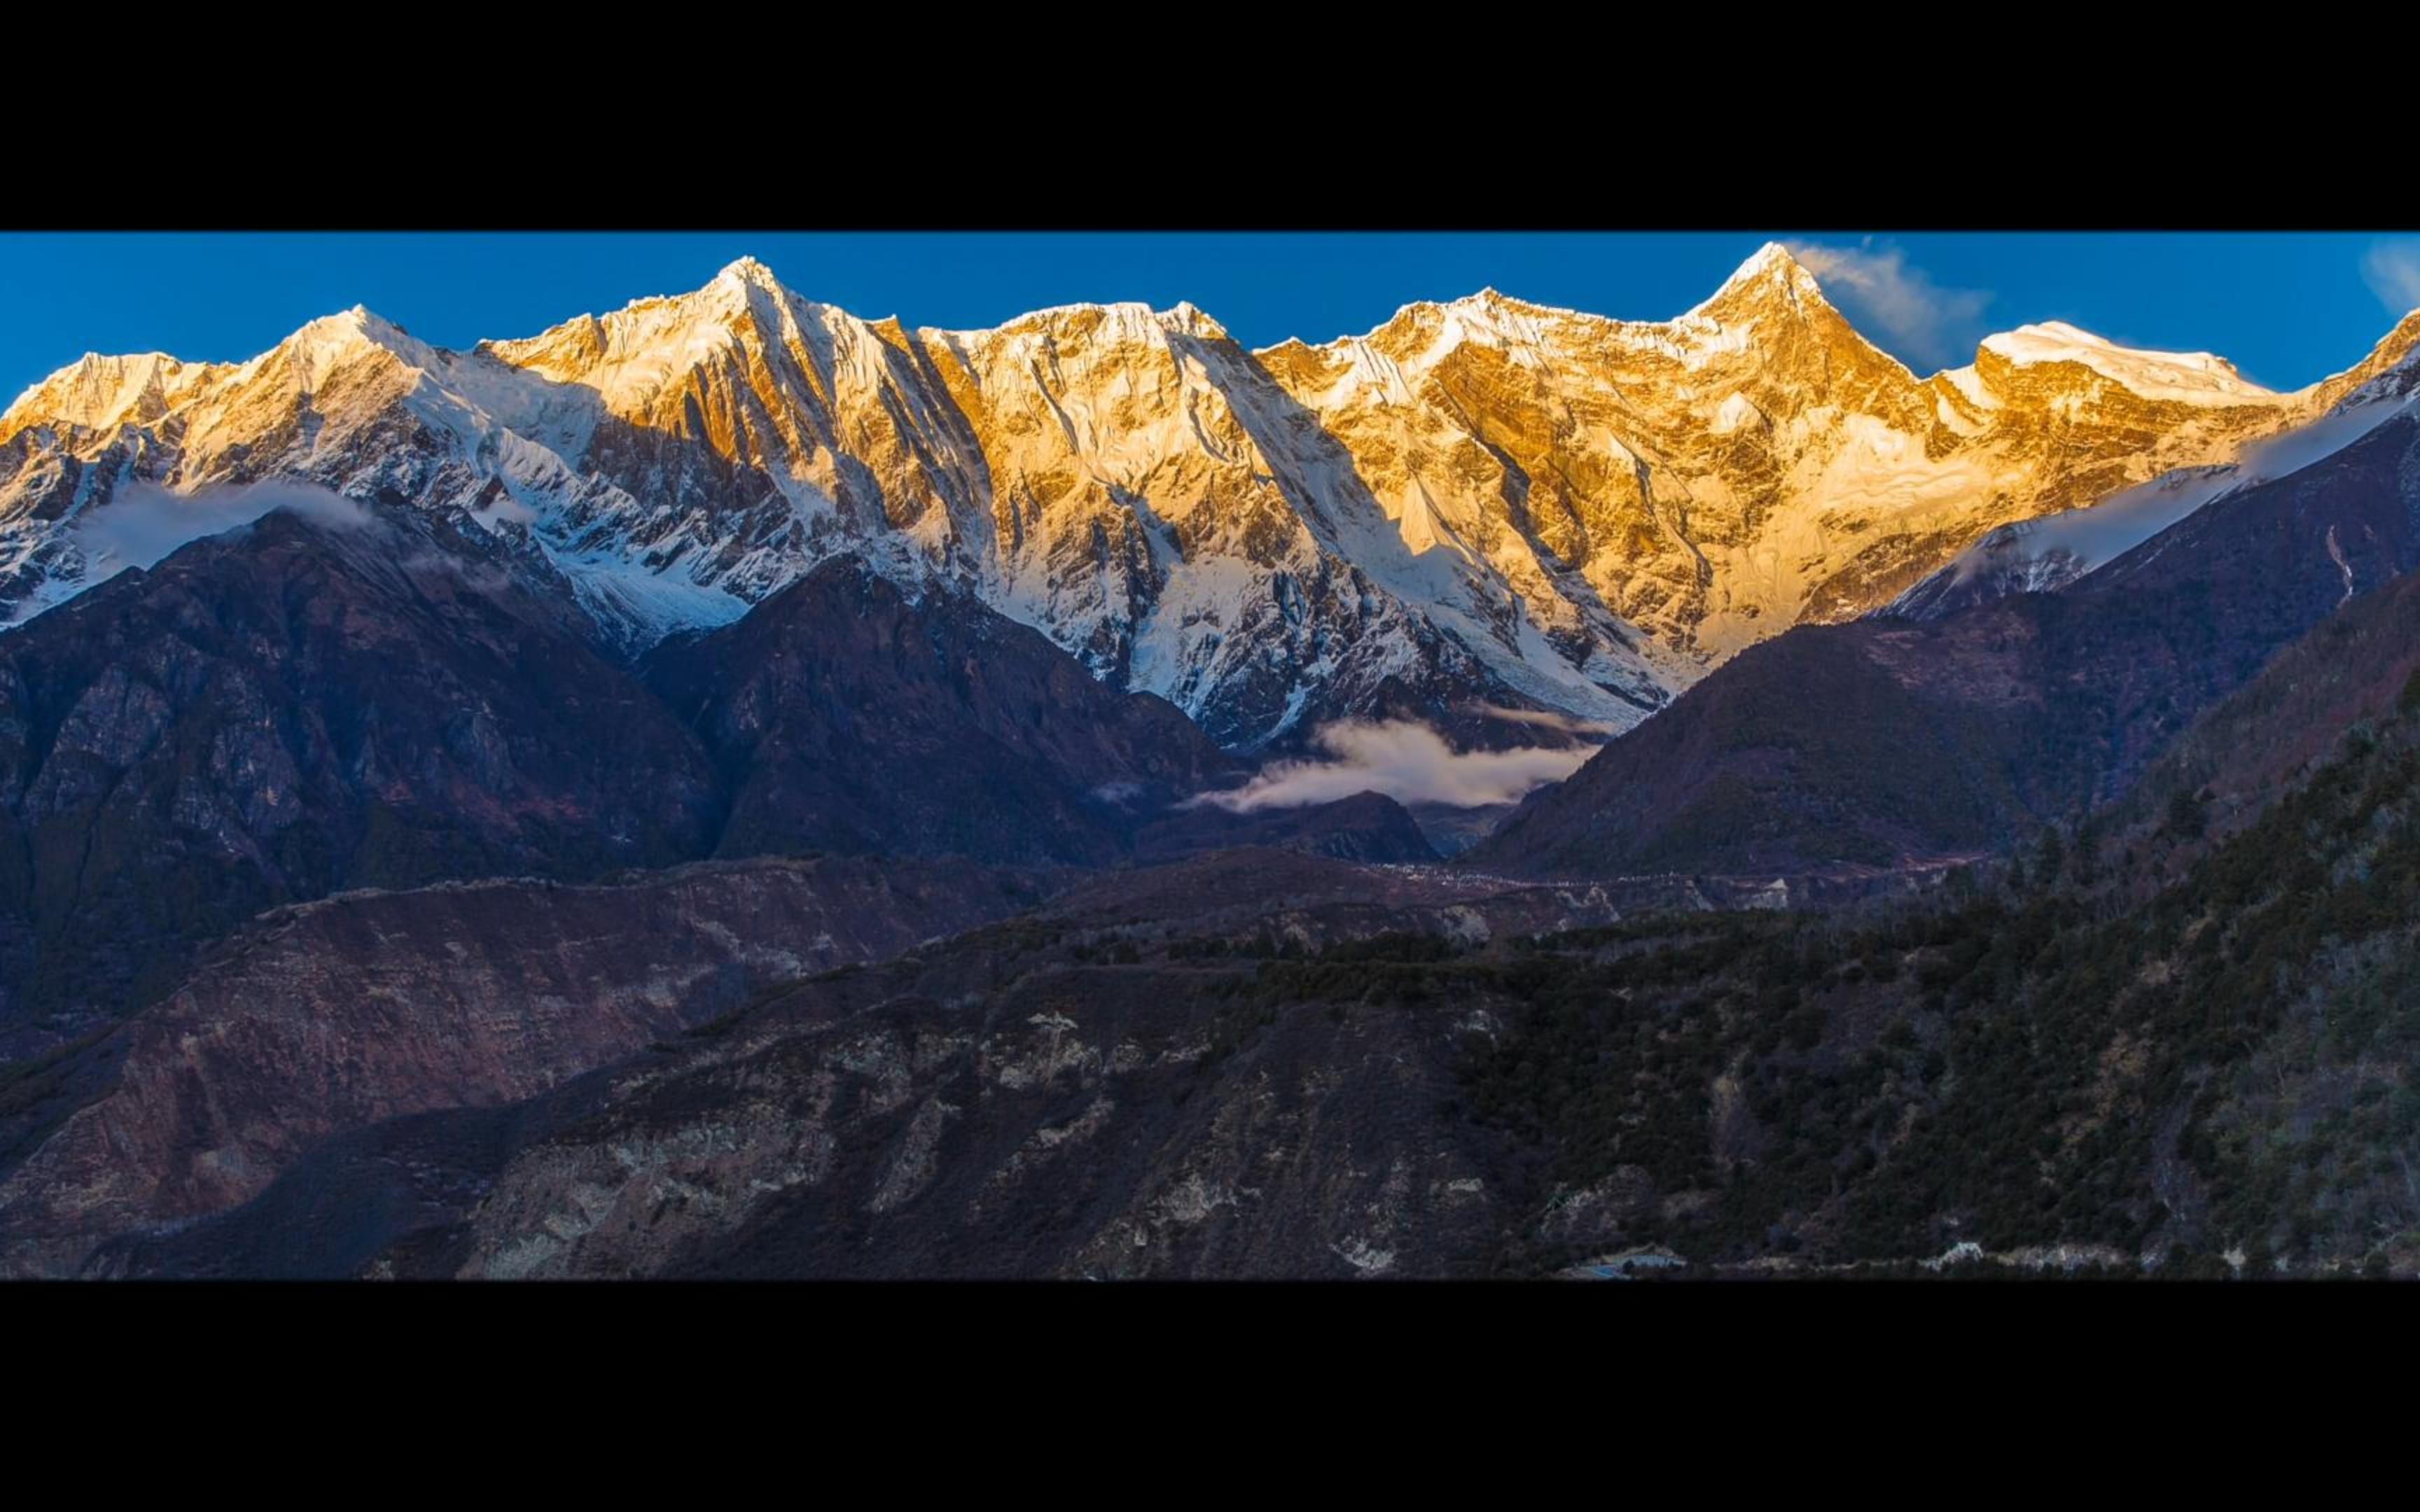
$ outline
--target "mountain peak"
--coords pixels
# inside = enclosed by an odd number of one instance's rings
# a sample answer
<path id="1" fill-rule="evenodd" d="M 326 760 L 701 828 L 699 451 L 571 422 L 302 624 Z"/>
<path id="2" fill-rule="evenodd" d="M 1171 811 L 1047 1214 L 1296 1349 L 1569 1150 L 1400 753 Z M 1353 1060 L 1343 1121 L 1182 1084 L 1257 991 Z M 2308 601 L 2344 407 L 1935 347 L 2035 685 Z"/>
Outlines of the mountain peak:
<path id="1" fill-rule="evenodd" d="M 719 271 L 714 282 L 718 284 L 733 284 L 760 288 L 772 292 L 786 292 L 769 266 L 752 255 L 744 255 L 728 264 Z"/>
<path id="2" fill-rule="evenodd" d="M 297 331 L 275 349 L 315 374 L 369 352 L 382 352 L 408 364 L 427 368 L 436 363 L 435 352 L 400 327 L 358 303 L 349 309 L 313 320 Z"/>
<path id="3" fill-rule="evenodd" d="M 1787 273 L 1792 270 L 1804 271 L 1803 266 L 1781 241 L 1768 240 L 1735 270 L 1730 281 L 1734 282 L 1776 272 Z"/>
<path id="4" fill-rule="evenodd" d="M 744 255 L 724 266 L 704 288 L 676 303 L 707 308 L 725 316 L 752 314 L 758 319 L 769 318 L 771 311 L 799 301 L 767 264 L 751 255 Z"/>
<path id="5" fill-rule="evenodd" d="M 1781 241 L 1768 241 L 1738 267 L 1713 295 L 1681 318 L 1712 317 L 1718 320 L 1778 301 L 1792 307 L 1806 305 L 1830 308 L 1815 277 Z"/>
<path id="6" fill-rule="evenodd" d="M 359 303 L 345 310 L 305 323 L 289 340 L 307 337 L 324 341 L 355 341 L 391 347 L 412 340 L 403 329 Z"/>
<path id="7" fill-rule="evenodd" d="M 1215 340 L 1226 339 L 1229 334 L 1223 325 L 1189 301 L 1181 300 L 1167 312 L 1167 318 L 1174 330 L 1204 339 Z"/>

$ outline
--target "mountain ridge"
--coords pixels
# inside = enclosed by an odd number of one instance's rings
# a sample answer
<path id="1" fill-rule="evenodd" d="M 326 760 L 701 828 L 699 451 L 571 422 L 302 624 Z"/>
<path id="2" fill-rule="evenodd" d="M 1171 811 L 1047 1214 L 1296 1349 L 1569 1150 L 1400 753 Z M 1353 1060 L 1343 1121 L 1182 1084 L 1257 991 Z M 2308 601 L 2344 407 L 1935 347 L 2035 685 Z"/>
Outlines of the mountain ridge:
<path id="1" fill-rule="evenodd" d="M 20 618 L 79 589 L 98 564 L 85 539 L 130 484 L 182 498 L 220 486 L 293 479 L 455 514 L 501 540 L 626 656 L 677 628 L 726 624 L 830 555 L 856 554 L 902 582 L 943 581 L 1045 632 L 1106 682 L 1170 698 L 1231 750 L 1254 751 L 1403 698 L 1466 741 L 1513 739 L 1466 712 L 1484 702 L 1632 725 L 1740 649 L 1798 622 L 1843 619 L 1883 604 L 1993 526 L 2087 501 L 2184 465 L 2207 465 L 2291 424 L 2420 333 L 2409 319 L 2356 369 L 2283 396 L 2244 385 L 2220 404 L 2146 397 L 2084 363 L 2001 359 L 1987 341 L 1971 367 L 1921 377 L 1865 338 L 1783 246 L 1769 243 L 1696 308 L 1668 321 L 1623 321 L 1481 292 L 1409 305 L 1364 335 L 1247 350 L 1194 305 L 1068 304 L 970 332 L 866 319 L 797 295 L 753 257 L 732 262 L 703 287 L 450 352 L 356 305 L 239 364 L 90 356 L 29 388 L 0 418 L 0 603 Z M 2183 354 L 2125 353 L 2140 366 Z"/>

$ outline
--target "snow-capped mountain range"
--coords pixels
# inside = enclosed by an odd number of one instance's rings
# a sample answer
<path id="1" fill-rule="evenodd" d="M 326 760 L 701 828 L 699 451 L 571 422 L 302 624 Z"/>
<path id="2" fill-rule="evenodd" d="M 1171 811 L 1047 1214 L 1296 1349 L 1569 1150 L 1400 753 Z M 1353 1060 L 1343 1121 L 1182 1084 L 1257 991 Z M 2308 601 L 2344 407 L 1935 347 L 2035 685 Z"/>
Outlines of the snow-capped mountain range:
<path id="1" fill-rule="evenodd" d="M 1668 322 L 1624 322 L 1481 294 L 1407 307 L 1367 336 L 1246 351 L 1200 309 L 1080 305 L 1032 313 L 991 331 L 911 330 L 808 301 L 745 258 L 697 290 L 459 352 L 432 347 L 363 308 L 320 319 L 242 364 L 90 355 L 32 388 L 0 415 L 0 616 L 19 622 L 179 537 L 231 524 L 226 502 L 306 484 L 377 504 L 454 513 L 497 538 L 532 580 L 569 598 L 617 651 L 730 621 L 825 558 L 854 553 L 915 590 L 966 591 L 1043 631 L 1109 683 L 1167 696 L 1231 748 L 1259 749 L 1342 714 L 1524 706 L 1627 727 L 1734 652 L 1803 621 L 1846 619 L 1890 602 L 1995 527 L 2082 506 L 2179 470 L 2229 465 L 2243 448 L 2323 416 L 2420 342 L 2420 320 L 2407 320 L 2358 367 L 2302 392 L 2270 393 L 2213 356 L 2131 351 L 2058 323 L 1987 338 L 1971 365 L 1920 378 L 1862 337 L 1784 248 L 1767 245 L 1699 307 Z"/>

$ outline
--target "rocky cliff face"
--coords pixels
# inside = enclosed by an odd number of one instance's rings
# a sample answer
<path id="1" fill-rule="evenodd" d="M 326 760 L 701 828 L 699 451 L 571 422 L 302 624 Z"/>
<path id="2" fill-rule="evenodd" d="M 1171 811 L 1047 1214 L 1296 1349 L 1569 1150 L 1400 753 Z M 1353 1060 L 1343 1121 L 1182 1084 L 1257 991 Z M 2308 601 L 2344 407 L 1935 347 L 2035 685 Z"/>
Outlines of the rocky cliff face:
<path id="1" fill-rule="evenodd" d="M 829 858 L 698 864 L 609 887 L 501 881 L 349 895 L 273 911 L 217 948 L 176 994 L 133 1019 L 26 1068 L 0 1087 L 0 1264 L 19 1273 L 73 1268 L 100 1241 L 123 1232 L 185 1222 L 243 1203 L 328 1136 L 421 1110 L 504 1105 L 746 1004 L 762 988 L 852 963 L 876 960 L 1034 904 L 1052 878 L 951 865 Z"/>
<path id="2" fill-rule="evenodd" d="M 1328 971 L 1310 998 L 1282 1007 L 1258 985 L 1264 964 L 1420 935 L 1419 959 L 1653 910 L 1771 901 L 1714 878 L 1541 888 L 1404 867 L 1364 867 L 1280 851 L 1240 850 L 1086 883 L 1039 909 L 879 966 L 817 976 L 514 1107 L 469 1106 L 354 1127 L 313 1146 L 243 1206 L 169 1231 L 142 1214 L 194 1196 L 197 1136 L 114 1167 L 83 1159 L 132 1114 L 124 1096 L 95 1102 L 42 1147 L 0 1229 L 73 1206 L 84 1227 L 23 1263 L 93 1273 L 611 1275 L 1421 1275 L 1482 1273 L 1528 1203 L 1527 1174 L 1497 1134 L 1449 1118 L 1462 1041 L 1510 1009 L 1517 983 L 1382 1009 L 1393 945 Z M 267 1106 L 266 1089 L 318 1108 L 315 1073 L 272 1085 L 250 1059 L 185 1053 L 188 1107 Z M 342 1020 L 370 1062 L 394 1054 L 376 1017 Z M 552 923 L 542 918 L 495 927 L 529 961 Z M 153 1209 L 130 1204 L 117 1189 L 135 1183 Z"/>
<path id="3" fill-rule="evenodd" d="M 2297 394 L 2267 394 L 2208 356 L 2130 352 L 2065 327 L 2028 328 L 1987 342 L 1972 366 L 1920 379 L 1863 340 L 1785 251 L 1764 250 L 1701 307 L 1669 323 L 1618 322 L 1485 294 L 1408 308 L 1367 337 L 1246 352 L 1200 310 L 1085 305 L 1038 313 L 988 332 L 916 331 L 805 301 L 745 260 L 700 289 L 460 354 L 431 347 L 363 310 L 326 318 L 241 365 L 94 356 L 37 386 L 0 417 L 0 597 L 20 618 L 105 574 L 131 548 L 104 525 L 130 492 L 158 486 L 178 500 L 267 479 L 306 479 L 356 498 L 398 497 L 489 536 L 531 583 L 580 608 L 602 643 L 632 652 L 672 631 L 726 623 L 830 555 L 858 555 L 901 581 L 970 593 L 1047 635 L 1114 687 L 1164 695 L 1233 750 L 1287 740 L 1326 717 L 1385 706 L 1451 725 L 1475 702 L 1548 707 L 1628 725 L 1732 653 L 1802 621 L 1844 619 L 1892 598 L 1990 527 L 2081 503 L 2177 467 L 2225 462 L 2245 442 L 2309 417 L 2411 345 L 2410 322 L 2352 373 Z"/>
<path id="4" fill-rule="evenodd" d="M 1435 1273 L 1483 1263 L 1497 1216 L 1483 1139 L 1407 1137 L 1428 1109 L 1451 1095 L 1452 1026 L 1441 1019 L 1366 1014 L 1358 1024 L 1297 1013 L 1254 1036 L 1249 1020 L 1204 1011 L 1190 974 L 1088 969 L 997 994 L 981 1012 L 916 995 L 692 1063 L 514 1157 L 472 1219 L 461 1276 L 484 1278 L 596 1276 L 1350 1276 L 1358 1273 Z"/>

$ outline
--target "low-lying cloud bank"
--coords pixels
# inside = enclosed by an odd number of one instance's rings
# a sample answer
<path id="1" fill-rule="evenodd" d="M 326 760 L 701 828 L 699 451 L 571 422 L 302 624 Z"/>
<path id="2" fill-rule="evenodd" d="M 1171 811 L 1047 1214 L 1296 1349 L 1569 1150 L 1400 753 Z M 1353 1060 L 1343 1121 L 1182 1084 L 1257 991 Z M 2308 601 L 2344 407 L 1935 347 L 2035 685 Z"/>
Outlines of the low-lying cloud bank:
<path id="1" fill-rule="evenodd" d="M 148 569 L 189 543 L 244 526 L 278 510 L 287 510 L 328 526 L 349 528 L 368 524 L 372 517 L 366 506 L 326 488 L 292 482 L 269 482 L 238 487 L 208 488 L 185 495 L 149 484 L 131 484 L 75 521 L 68 537 L 83 560 L 83 574 L 72 580 L 54 579 L 41 584 L 13 607 L 0 628 L 11 628 L 132 568 Z"/>
<path id="2" fill-rule="evenodd" d="M 1333 722 L 1318 731 L 1313 741 L 1334 760 L 1275 763 L 1239 789 L 1202 795 L 1191 802 L 1211 804 L 1236 812 L 1323 804 L 1373 790 L 1406 804 L 1431 803 L 1469 808 L 1513 802 L 1540 786 L 1567 778 L 1596 752 L 1594 747 L 1535 748 L 1500 751 L 1456 752 L 1437 732 L 1423 724 L 1405 720 L 1357 721 Z"/>
<path id="3" fill-rule="evenodd" d="M 250 523 L 276 510 L 286 509 L 327 525 L 349 526 L 366 523 L 369 517 L 365 507 L 328 489 L 296 483 L 267 483 L 179 494 L 149 485 L 131 485 L 77 522 L 72 536 L 87 561 L 87 585 L 129 567 L 149 568 L 185 544 Z"/>

